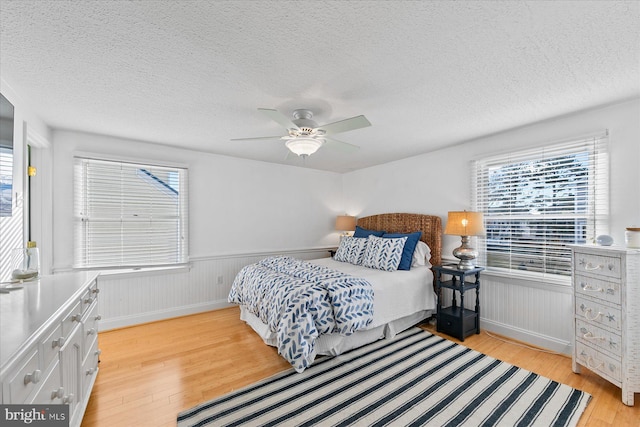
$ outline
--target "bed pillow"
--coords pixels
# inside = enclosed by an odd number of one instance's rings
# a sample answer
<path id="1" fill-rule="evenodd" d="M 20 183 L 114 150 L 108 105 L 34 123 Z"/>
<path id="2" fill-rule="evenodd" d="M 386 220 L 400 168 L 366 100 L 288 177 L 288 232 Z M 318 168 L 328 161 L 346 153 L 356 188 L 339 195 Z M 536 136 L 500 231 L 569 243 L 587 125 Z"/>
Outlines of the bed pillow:
<path id="1" fill-rule="evenodd" d="M 412 260 L 415 249 L 418 242 L 423 232 L 419 231 L 417 232 L 404 234 L 398 233 L 389 233 L 383 234 L 382 238 L 399 238 L 406 237 L 407 239 L 403 251 L 400 263 L 397 270 L 410 270 L 412 264 Z"/>
<path id="2" fill-rule="evenodd" d="M 337 261 L 345 262 L 361 266 L 367 242 L 367 238 L 359 238 L 346 236 L 348 237 L 343 237 L 337 250 L 333 258 Z"/>
<path id="3" fill-rule="evenodd" d="M 356 228 L 353 237 L 363 238 L 367 238 L 369 235 L 373 235 L 377 237 L 380 237 L 386 232 L 382 231 L 369 230 L 356 226 Z"/>
<path id="4" fill-rule="evenodd" d="M 370 235 L 367 239 L 367 244 L 362 263 L 364 267 L 372 268 L 387 271 L 396 271 L 400 262 L 407 237 L 397 238 L 383 238 Z"/>
<path id="5" fill-rule="evenodd" d="M 413 255 L 412 262 L 412 267 L 425 266 L 430 267 L 432 266 L 430 262 L 431 254 L 430 248 L 427 244 L 422 241 L 418 241 Z"/>

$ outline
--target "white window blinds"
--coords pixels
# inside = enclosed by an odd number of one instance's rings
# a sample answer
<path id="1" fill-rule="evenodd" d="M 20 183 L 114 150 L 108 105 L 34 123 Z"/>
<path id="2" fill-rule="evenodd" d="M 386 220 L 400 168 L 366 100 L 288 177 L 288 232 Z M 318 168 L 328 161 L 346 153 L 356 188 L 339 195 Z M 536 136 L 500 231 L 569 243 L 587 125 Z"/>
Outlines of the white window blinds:
<path id="1" fill-rule="evenodd" d="M 571 275 L 571 253 L 568 244 L 592 242 L 596 236 L 608 232 L 609 181 L 608 162 L 608 132 L 596 135 L 524 151 L 495 156 L 473 162 L 473 209 L 484 213 L 486 236 L 479 240 L 480 254 L 479 262 L 491 268 L 547 274 Z"/>
<path id="2" fill-rule="evenodd" d="M 75 258 L 74 268 L 120 268 L 174 265 L 188 263 L 188 174 L 185 168 L 159 166 L 77 157 L 74 161 Z"/>

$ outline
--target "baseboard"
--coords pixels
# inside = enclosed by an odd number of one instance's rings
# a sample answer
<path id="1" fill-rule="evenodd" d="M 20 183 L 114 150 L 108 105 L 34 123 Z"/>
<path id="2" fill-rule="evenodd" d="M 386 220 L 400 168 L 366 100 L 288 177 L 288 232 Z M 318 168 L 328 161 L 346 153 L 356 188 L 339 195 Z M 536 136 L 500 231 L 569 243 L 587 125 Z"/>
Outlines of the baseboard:
<path id="1" fill-rule="evenodd" d="M 487 319 L 481 318 L 480 322 L 482 329 L 491 332 L 519 341 L 530 344 L 534 346 L 562 354 L 571 355 L 572 351 L 572 343 L 552 337 L 540 334 L 498 322 Z"/>
<path id="2" fill-rule="evenodd" d="M 213 301 L 205 303 L 179 307 L 163 310 L 119 317 L 110 319 L 106 319 L 100 322 L 99 330 L 100 332 L 143 324 L 178 317 L 224 308 L 228 307 L 232 305 L 225 300 Z"/>

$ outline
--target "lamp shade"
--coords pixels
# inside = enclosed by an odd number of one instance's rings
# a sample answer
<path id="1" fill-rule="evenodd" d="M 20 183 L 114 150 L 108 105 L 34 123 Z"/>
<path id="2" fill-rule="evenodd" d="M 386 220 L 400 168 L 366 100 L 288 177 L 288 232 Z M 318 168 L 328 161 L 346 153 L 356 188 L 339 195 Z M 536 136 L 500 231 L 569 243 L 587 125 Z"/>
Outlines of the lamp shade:
<path id="1" fill-rule="evenodd" d="M 354 216 L 342 215 L 341 216 L 337 216 L 335 225 L 335 229 L 341 231 L 354 231 L 356 226 L 356 219 Z"/>
<path id="2" fill-rule="evenodd" d="M 483 236 L 485 233 L 483 218 L 483 214 L 480 212 L 456 211 L 450 211 L 448 214 L 448 219 L 444 234 L 463 236 Z"/>

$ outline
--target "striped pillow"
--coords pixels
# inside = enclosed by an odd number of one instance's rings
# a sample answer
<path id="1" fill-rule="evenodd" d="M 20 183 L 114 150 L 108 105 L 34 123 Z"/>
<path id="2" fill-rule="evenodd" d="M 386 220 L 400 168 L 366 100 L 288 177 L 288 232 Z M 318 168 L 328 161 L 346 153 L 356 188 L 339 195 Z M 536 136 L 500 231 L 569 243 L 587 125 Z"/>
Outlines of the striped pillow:
<path id="1" fill-rule="evenodd" d="M 397 238 L 383 238 L 370 235 L 367 239 L 367 244 L 362 263 L 363 266 L 386 271 L 394 271 L 398 269 L 407 237 Z"/>
<path id="2" fill-rule="evenodd" d="M 346 237 L 342 237 L 342 239 L 334 257 L 336 261 L 346 262 L 357 265 L 361 265 L 367 242 L 367 238 Z"/>

